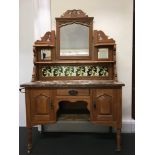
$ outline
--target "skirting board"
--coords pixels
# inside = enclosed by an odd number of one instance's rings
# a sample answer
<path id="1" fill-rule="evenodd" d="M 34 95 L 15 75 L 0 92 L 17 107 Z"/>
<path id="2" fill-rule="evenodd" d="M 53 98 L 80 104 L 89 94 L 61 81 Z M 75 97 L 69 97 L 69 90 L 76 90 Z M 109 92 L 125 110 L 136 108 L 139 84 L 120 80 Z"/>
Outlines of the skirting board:
<path id="1" fill-rule="evenodd" d="M 107 126 L 94 124 L 88 122 L 82 121 L 71 121 L 67 122 L 63 121 L 60 121 L 55 124 L 52 124 L 44 125 L 44 132 L 102 132 L 100 133 L 104 132 L 108 132 L 108 128 L 109 129 Z M 133 120 L 124 120 L 122 123 L 122 133 L 135 133 L 135 121 Z M 41 131 L 41 126 L 38 126 L 38 130 Z"/>

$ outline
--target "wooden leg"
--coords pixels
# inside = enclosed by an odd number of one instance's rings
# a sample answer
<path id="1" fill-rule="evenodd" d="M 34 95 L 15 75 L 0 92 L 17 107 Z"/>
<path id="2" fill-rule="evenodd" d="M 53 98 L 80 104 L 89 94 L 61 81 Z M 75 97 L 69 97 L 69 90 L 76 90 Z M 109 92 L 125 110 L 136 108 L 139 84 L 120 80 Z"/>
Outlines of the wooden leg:
<path id="1" fill-rule="evenodd" d="M 116 132 L 116 139 L 117 147 L 116 151 L 121 151 L 121 129 L 117 129 Z"/>
<path id="2" fill-rule="evenodd" d="M 30 128 L 28 128 L 28 140 L 27 153 L 30 154 L 32 150 L 32 127 Z"/>

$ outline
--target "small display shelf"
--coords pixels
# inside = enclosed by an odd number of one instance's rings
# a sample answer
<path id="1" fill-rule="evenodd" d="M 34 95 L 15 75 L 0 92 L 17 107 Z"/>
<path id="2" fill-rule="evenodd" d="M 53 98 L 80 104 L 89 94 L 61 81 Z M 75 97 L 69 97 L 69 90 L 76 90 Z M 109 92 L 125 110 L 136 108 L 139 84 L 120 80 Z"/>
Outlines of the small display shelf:
<path id="1" fill-rule="evenodd" d="M 95 60 L 102 61 L 115 61 L 115 49 L 116 45 L 114 40 L 111 38 L 109 39 L 107 35 L 104 35 L 106 34 L 102 31 L 100 31 L 94 30 L 94 54 Z"/>
<path id="2" fill-rule="evenodd" d="M 55 31 L 48 31 L 48 33 L 47 31 L 43 37 L 41 37 L 41 40 L 37 40 L 34 44 L 33 46 L 34 58 L 34 63 L 38 61 L 39 62 L 46 62 L 51 61 L 55 59 Z"/>
<path id="3" fill-rule="evenodd" d="M 35 64 L 52 64 L 50 65 L 55 64 L 98 64 L 111 63 L 115 63 L 115 61 L 111 61 L 107 60 L 108 61 L 104 60 L 106 61 L 69 61 L 65 60 L 67 61 L 45 61 L 47 62 L 39 61 L 35 62 Z"/>

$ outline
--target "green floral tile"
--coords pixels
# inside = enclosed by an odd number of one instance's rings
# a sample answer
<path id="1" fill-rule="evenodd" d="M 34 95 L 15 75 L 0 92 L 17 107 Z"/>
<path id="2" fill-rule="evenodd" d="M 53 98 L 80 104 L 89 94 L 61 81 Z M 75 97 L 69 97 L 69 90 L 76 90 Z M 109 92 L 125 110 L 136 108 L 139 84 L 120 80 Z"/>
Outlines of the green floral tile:
<path id="1" fill-rule="evenodd" d="M 64 76 L 71 77 L 79 76 L 84 77 L 89 76 L 102 77 L 100 76 L 105 77 L 109 76 L 108 75 L 108 67 L 102 66 L 45 66 L 43 67 L 42 68 L 42 76 L 45 77 L 62 77 Z"/>

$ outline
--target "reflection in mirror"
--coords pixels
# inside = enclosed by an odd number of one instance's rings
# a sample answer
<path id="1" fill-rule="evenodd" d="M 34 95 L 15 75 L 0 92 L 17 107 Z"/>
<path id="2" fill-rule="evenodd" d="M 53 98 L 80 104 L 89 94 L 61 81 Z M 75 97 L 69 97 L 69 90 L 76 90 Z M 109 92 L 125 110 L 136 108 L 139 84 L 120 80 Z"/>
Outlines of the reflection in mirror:
<path id="1" fill-rule="evenodd" d="M 89 28 L 86 26 L 78 24 L 69 24 L 71 25 L 66 25 L 60 28 L 60 56 L 89 56 Z"/>

